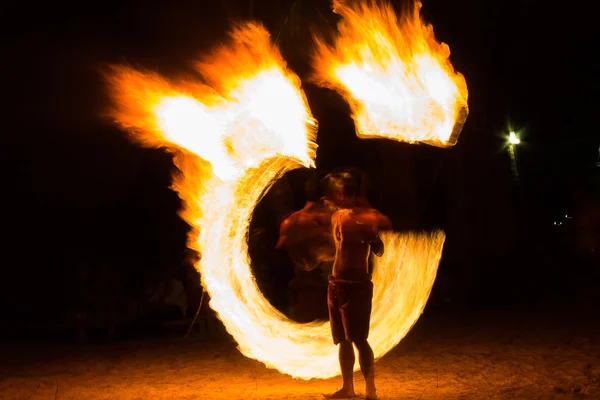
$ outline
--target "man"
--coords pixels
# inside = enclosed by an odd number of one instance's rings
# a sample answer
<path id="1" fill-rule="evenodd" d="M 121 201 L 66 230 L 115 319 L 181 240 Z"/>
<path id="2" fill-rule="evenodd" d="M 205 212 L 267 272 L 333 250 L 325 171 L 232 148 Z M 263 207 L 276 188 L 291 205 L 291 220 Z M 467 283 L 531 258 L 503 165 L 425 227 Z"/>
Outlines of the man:
<path id="1" fill-rule="evenodd" d="M 391 220 L 370 206 L 366 198 L 365 189 L 365 180 L 360 173 L 346 173 L 332 178 L 339 190 L 332 197 L 339 210 L 332 215 L 332 226 L 335 245 L 335 255 L 332 273 L 329 278 L 328 293 L 328 303 L 331 329 L 334 343 L 339 346 L 339 359 L 343 382 L 343 388 L 328 397 L 330 398 L 343 398 L 354 397 L 353 369 L 355 361 L 353 343 L 358 351 L 360 368 L 366 382 L 366 399 L 377 399 L 374 377 L 374 354 L 368 342 L 369 325 L 372 304 L 373 288 L 369 271 L 369 258 L 372 244 L 377 244 L 376 254 L 380 256 L 383 251 L 378 232 L 392 229 Z"/>

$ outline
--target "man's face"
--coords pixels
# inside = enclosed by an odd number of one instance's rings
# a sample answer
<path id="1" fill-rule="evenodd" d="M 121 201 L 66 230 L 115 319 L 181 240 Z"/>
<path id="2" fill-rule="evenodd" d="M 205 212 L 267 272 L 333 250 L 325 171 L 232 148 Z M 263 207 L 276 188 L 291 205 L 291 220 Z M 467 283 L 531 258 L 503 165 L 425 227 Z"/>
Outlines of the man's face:
<path id="1" fill-rule="evenodd" d="M 345 208 L 353 208 L 356 204 L 356 194 L 354 189 L 353 191 L 352 183 L 348 182 L 343 179 L 332 178 L 332 181 L 329 182 L 329 187 L 327 197 L 335 206 Z"/>
<path id="2" fill-rule="evenodd" d="M 331 199 L 337 207 L 346 208 L 353 208 L 356 204 L 356 196 L 352 193 L 348 191 L 343 187 L 342 187 L 331 194 Z"/>
<path id="3" fill-rule="evenodd" d="M 343 187 L 340 191 L 340 207 L 347 208 L 351 208 L 355 206 L 356 204 L 356 197 L 353 191 L 349 190 L 347 187 Z"/>
<path id="4" fill-rule="evenodd" d="M 342 207 L 347 208 L 352 208 L 356 206 L 356 197 L 354 193 L 350 193 L 345 190 L 342 193 Z"/>
<path id="5" fill-rule="evenodd" d="M 338 189 L 332 192 L 331 193 L 330 198 L 334 203 L 337 206 L 341 206 L 344 202 L 344 195 L 343 190 L 340 189 L 342 188 L 338 188 Z"/>

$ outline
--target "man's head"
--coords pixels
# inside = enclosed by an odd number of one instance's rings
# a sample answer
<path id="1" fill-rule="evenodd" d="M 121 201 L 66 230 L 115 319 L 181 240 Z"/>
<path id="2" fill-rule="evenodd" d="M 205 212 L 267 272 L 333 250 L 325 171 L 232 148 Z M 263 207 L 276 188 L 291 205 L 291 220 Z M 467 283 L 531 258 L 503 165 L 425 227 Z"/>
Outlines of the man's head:
<path id="1" fill-rule="evenodd" d="M 323 181 L 325 188 L 325 197 L 329 200 L 333 202 L 338 206 L 347 208 L 356 206 L 358 200 L 366 195 L 365 185 L 366 181 L 364 174 L 359 168 L 345 168 L 336 170 L 326 176 Z"/>

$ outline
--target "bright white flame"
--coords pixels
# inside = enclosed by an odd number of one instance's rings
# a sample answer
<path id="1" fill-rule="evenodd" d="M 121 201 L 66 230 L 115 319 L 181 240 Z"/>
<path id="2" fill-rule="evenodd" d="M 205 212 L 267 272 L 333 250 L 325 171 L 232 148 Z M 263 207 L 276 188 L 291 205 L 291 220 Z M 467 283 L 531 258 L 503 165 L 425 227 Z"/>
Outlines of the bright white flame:
<path id="1" fill-rule="evenodd" d="M 218 119 L 213 110 L 208 110 L 201 102 L 189 97 L 180 95 L 175 97 L 165 98 L 157 107 L 155 112 L 158 118 L 160 127 L 168 140 L 196 154 L 210 163 L 214 174 L 222 180 L 229 180 L 239 177 L 243 171 L 231 162 L 222 141 L 225 129 L 224 123 Z"/>
<path id="2" fill-rule="evenodd" d="M 509 135 L 508 140 L 509 144 L 513 145 L 517 145 L 521 143 L 520 139 L 515 132 L 510 132 Z"/>

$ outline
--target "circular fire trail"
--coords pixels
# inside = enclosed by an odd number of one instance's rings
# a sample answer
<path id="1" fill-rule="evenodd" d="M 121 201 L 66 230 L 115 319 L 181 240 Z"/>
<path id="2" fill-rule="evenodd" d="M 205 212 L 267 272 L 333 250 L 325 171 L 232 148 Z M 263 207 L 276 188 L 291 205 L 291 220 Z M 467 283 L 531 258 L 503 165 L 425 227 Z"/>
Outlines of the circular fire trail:
<path id="1" fill-rule="evenodd" d="M 203 257 L 197 266 L 202 276 L 202 283 L 211 297 L 211 306 L 237 342 L 242 353 L 284 373 L 303 379 L 332 377 L 339 374 L 337 348 L 333 345 L 328 323 L 299 324 L 290 320 L 272 306 L 261 293 L 251 272 L 247 241 L 249 223 L 256 204 L 275 181 L 289 170 L 300 167 L 313 167 L 316 151 L 315 139 L 317 124 L 310 112 L 298 77 L 288 69 L 277 48 L 272 44 L 268 33 L 260 24 L 245 23 L 232 30 L 229 42 L 219 47 L 195 65 L 202 81 L 172 82 L 154 74 L 116 66 L 108 77 L 115 105 L 111 116 L 141 145 L 151 147 L 165 146 L 173 150 L 176 164 L 182 173 L 174 176 L 173 186 L 186 205 L 181 215 L 195 229 L 187 245 L 199 251 Z M 445 237 L 442 231 L 431 233 L 386 234 L 382 236 L 387 251 L 376 263 L 373 278 L 375 288 L 370 339 L 376 358 L 382 357 L 402 339 L 420 316 L 433 285 Z M 450 134 L 442 128 L 433 130 L 445 133 L 435 140 L 429 135 L 404 137 L 396 133 L 392 140 L 447 142 Z M 364 8 L 376 18 L 380 18 L 379 9 Z M 371 128 L 370 134 L 388 138 L 386 131 L 376 132 Z M 445 117 L 429 123 L 447 126 Z M 423 59 L 432 64 L 440 59 L 437 55 Z M 345 17 L 366 18 L 364 15 L 341 14 Z M 439 102 L 453 95 L 434 97 Z M 397 47 L 398 43 L 390 42 L 386 46 Z M 411 72 L 421 74 L 424 69 L 416 69 Z M 444 84 L 439 90 L 449 89 L 449 84 Z M 386 58 L 382 63 L 398 61 Z M 442 115 L 437 111 L 428 117 Z"/>

